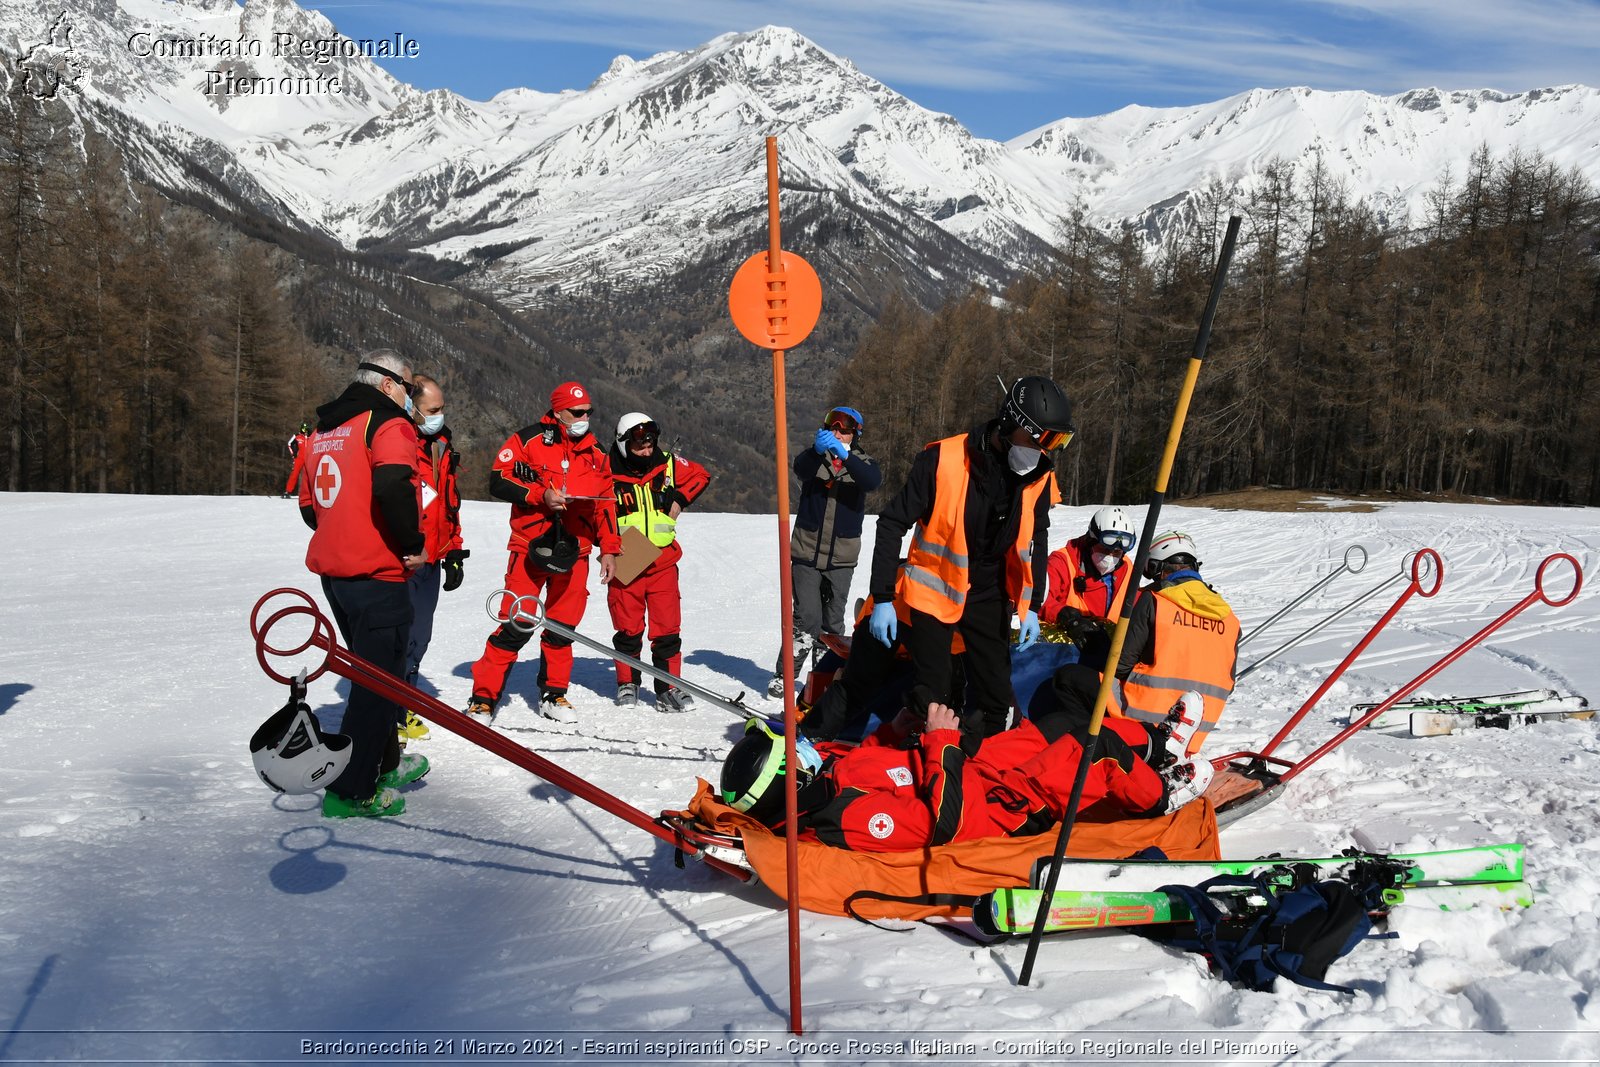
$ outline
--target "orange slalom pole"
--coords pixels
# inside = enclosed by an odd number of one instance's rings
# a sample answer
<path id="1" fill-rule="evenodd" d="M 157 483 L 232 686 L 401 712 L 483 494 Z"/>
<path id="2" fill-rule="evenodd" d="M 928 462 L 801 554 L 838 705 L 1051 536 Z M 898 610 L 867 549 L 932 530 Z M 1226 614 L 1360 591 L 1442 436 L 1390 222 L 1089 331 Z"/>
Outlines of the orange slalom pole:
<path id="1" fill-rule="evenodd" d="M 795 677 L 793 657 L 793 611 L 789 530 L 789 490 L 784 349 L 772 349 L 776 449 L 780 584 L 780 649 L 784 694 L 785 768 L 797 767 Z M 786 840 L 786 889 L 788 921 L 791 1031 L 797 1035 L 803 1033 L 799 933 L 799 885 L 796 774 L 785 774 Z M 768 136 L 765 143 L 768 196 L 769 244 L 768 255 L 768 316 L 774 336 L 787 331 L 787 303 L 785 282 L 773 278 L 783 273 L 780 233 L 778 156 L 776 136 Z"/>

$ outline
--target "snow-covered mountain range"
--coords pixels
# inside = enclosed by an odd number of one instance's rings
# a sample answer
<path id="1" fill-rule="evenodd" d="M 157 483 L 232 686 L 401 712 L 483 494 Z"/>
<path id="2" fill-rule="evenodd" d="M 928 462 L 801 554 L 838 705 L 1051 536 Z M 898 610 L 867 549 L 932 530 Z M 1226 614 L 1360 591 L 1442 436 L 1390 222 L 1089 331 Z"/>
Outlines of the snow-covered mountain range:
<path id="1" fill-rule="evenodd" d="M 951 117 L 922 108 L 791 30 L 774 27 L 722 35 L 693 50 L 617 60 L 586 89 L 549 93 L 512 88 L 485 102 L 405 85 L 354 50 L 322 14 L 278 0 L 76 0 L 67 14 L 25 0 L 0 0 L 0 45 L 26 61 L 50 53 L 62 96 L 116 141 L 142 176 L 171 188 L 198 191 L 216 184 L 283 222 L 327 234 L 348 247 L 404 247 L 473 266 L 472 281 L 514 304 L 528 304 L 595 280 L 644 282 L 739 246 L 759 251 L 765 193 L 763 137 L 778 135 L 785 186 L 818 208 L 785 243 L 798 249 L 828 220 L 866 220 L 881 240 L 937 249 L 939 264 L 993 277 L 1024 264 L 1058 238 L 1061 219 L 1075 209 L 1107 232 L 1131 224 L 1156 245 L 1196 191 L 1213 184 L 1246 192 L 1275 158 L 1305 165 L 1319 153 L 1327 176 L 1399 227 L 1421 217 L 1427 193 L 1449 167 L 1459 176 L 1473 149 L 1536 151 L 1555 164 L 1600 179 L 1600 89 L 1575 85 L 1516 93 L 1422 89 L 1391 97 L 1298 88 L 1253 91 L 1203 106 L 1158 109 L 1132 106 L 1095 118 L 1066 118 L 1003 143 L 975 137 Z M 405 48 L 401 36 L 364 47 Z"/>

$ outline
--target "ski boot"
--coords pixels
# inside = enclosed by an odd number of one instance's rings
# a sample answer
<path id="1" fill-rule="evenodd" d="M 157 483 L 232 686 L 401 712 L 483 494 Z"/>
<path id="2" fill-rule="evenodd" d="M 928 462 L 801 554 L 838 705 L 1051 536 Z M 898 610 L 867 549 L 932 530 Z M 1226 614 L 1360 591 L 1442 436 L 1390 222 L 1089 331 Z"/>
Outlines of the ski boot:
<path id="1" fill-rule="evenodd" d="M 474 695 L 469 701 L 464 712 L 468 717 L 485 725 L 491 724 L 495 716 L 495 702 L 489 698 Z"/>
<path id="2" fill-rule="evenodd" d="M 693 710 L 695 702 L 693 696 L 687 692 L 677 687 L 673 687 L 658 695 L 657 706 L 659 712 L 687 712 Z"/>
<path id="3" fill-rule="evenodd" d="M 807 666 L 819 653 L 819 647 L 815 638 L 808 633 L 798 632 L 794 635 L 793 646 L 793 672 L 797 688 L 803 691 Z M 767 692 L 770 697 L 779 698 L 784 697 L 784 683 L 782 671 L 781 654 L 774 674 L 768 685 Z"/>
<path id="4" fill-rule="evenodd" d="M 542 693 L 536 710 L 543 716 L 555 722 L 572 725 L 578 721 L 573 706 L 566 698 L 566 690 L 562 690 L 547 690 Z"/>
<path id="5" fill-rule="evenodd" d="M 1198 692 L 1192 690 L 1184 692 L 1169 711 L 1165 721 L 1150 731 L 1152 738 L 1149 762 L 1156 770 L 1161 770 L 1186 758 L 1188 746 L 1203 719 L 1204 711 L 1204 700 Z"/>
<path id="6" fill-rule="evenodd" d="M 638 684 L 633 682 L 618 684 L 615 697 L 615 705 L 619 707 L 630 707 L 638 705 Z"/>
<path id="7" fill-rule="evenodd" d="M 402 754 L 396 767 L 380 775 L 377 782 L 378 790 L 397 789 L 416 781 L 427 775 L 431 768 L 426 756 L 418 755 Z"/>
<path id="8" fill-rule="evenodd" d="M 1170 814 L 1202 795 L 1209 786 L 1214 776 L 1215 768 L 1209 760 L 1199 756 L 1170 764 L 1159 773 L 1167 787 L 1167 797 L 1165 813 Z"/>

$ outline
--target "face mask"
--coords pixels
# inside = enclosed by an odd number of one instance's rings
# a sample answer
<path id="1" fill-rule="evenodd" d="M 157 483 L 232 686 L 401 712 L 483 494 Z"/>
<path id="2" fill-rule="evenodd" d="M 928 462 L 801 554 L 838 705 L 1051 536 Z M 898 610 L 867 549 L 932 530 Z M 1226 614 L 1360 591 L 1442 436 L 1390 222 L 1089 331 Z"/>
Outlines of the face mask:
<path id="1" fill-rule="evenodd" d="M 1040 449 L 1012 444 L 1009 449 L 1007 458 L 1009 467 L 1015 474 L 1025 475 L 1033 471 L 1038 464 L 1042 453 Z"/>
<path id="2" fill-rule="evenodd" d="M 425 417 L 420 424 L 419 428 L 424 435 L 431 436 L 439 433 L 444 424 L 444 416 L 441 412 L 434 415 Z"/>
<path id="3" fill-rule="evenodd" d="M 578 439 L 584 436 L 589 431 L 590 423 L 588 419 L 580 419 L 566 426 L 566 430 L 569 436 L 574 439 Z"/>
<path id="4" fill-rule="evenodd" d="M 407 394 L 404 404 L 404 411 L 408 417 L 412 415 L 414 410 L 414 406 L 411 397 Z"/>
<path id="5" fill-rule="evenodd" d="M 1097 571 L 1102 575 L 1107 575 L 1113 572 L 1120 563 L 1120 558 L 1097 545 L 1091 548 L 1090 558 Z"/>

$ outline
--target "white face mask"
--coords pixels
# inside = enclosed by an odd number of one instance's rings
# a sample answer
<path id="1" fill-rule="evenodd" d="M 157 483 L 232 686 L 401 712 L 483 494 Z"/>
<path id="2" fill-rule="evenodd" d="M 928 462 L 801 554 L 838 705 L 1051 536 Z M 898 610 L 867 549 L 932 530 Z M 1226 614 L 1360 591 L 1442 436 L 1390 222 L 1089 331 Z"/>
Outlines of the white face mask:
<path id="1" fill-rule="evenodd" d="M 579 439 L 589 432 L 590 423 L 588 419 L 581 419 L 567 425 L 566 431 L 571 438 Z"/>
<path id="2" fill-rule="evenodd" d="M 1009 467 L 1015 474 L 1025 475 L 1033 471 L 1038 464 L 1042 453 L 1040 449 L 1012 444 L 1009 448 L 1007 459 Z"/>
<path id="3" fill-rule="evenodd" d="M 1090 558 L 1097 571 L 1102 575 L 1107 575 L 1113 572 L 1120 563 L 1119 557 L 1097 545 L 1091 548 Z"/>
<path id="4" fill-rule="evenodd" d="M 444 416 L 442 412 L 431 416 L 426 416 L 420 424 L 419 428 L 424 435 L 431 436 L 437 434 L 444 426 Z"/>

